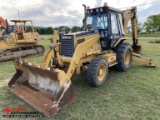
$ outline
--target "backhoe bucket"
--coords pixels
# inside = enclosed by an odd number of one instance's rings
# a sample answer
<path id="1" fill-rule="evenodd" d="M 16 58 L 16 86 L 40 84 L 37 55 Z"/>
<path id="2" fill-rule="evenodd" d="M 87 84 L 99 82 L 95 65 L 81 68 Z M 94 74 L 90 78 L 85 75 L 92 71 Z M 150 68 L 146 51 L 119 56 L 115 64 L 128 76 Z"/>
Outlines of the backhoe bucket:
<path id="1" fill-rule="evenodd" d="M 140 54 L 141 52 L 142 46 L 140 45 L 135 45 L 137 46 L 132 46 L 133 52 L 133 53 Z"/>
<path id="2" fill-rule="evenodd" d="M 71 103 L 73 102 L 74 96 L 74 90 L 73 85 L 70 80 L 67 76 L 64 71 L 57 69 L 44 69 L 39 67 L 41 66 L 34 65 L 25 61 L 17 60 L 14 62 L 16 69 L 16 73 L 8 84 L 9 88 L 9 90 L 15 94 L 29 104 L 49 118 L 50 117 L 56 114 L 61 108 L 65 107 Z"/>

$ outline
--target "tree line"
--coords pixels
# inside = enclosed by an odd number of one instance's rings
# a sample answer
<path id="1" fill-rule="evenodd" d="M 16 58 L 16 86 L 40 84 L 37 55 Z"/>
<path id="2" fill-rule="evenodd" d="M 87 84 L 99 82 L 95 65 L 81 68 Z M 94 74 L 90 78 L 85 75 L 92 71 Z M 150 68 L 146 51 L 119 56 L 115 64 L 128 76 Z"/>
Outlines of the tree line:
<path id="1" fill-rule="evenodd" d="M 156 31 L 160 31 L 160 14 L 156 15 L 150 15 L 144 23 L 140 23 L 139 21 L 138 26 L 138 34 L 142 34 L 140 33 L 145 34 L 145 33 L 148 34 L 146 33 L 152 34 L 150 33 L 154 34 Z M 129 29 L 131 28 L 129 25 L 128 30 L 129 32 L 130 30 Z"/>
<path id="2" fill-rule="evenodd" d="M 58 27 L 53 28 L 51 27 L 34 27 L 39 34 L 53 34 L 53 30 L 58 30 Z M 81 30 L 82 29 L 78 26 L 72 26 L 74 27 L 69 28 L 71 27 L 68 27 L 71 32 L 76 32 Z"/>
<path id="3" fill-rule="evenodd" d="M 155 31 L 160 31 L 160 14 L 156 15 L 150 15 L 144 23 L 140 23 L 139 21 L 138 26 L 138 34 L 143 33 L 153 33 L 154 35 Z M 36 31 L 40 34 L 53 34 L 53 30 L 56 30 L 54 29 L 58 30 L 58 27 L 53 28 L 51 27 L 35 27 Z M 81 27 L 77 26 L 74 26 L 68 29 L 72 32 L 76 32 L 81 30 Z M 128 29 L 129 32 L 131 32 L 131 26 L 129 26 Z"/>

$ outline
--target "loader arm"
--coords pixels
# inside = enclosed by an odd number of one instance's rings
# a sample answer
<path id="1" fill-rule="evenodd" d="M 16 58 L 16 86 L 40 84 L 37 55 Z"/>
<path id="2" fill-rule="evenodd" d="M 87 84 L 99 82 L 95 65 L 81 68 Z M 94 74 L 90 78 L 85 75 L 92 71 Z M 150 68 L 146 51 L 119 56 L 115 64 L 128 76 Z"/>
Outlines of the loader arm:
<path id="1" fill-rule="evenodd" d="M 50 47 L 50 48 L 45 55 L 43 60 L 42 67 L 43 68 L 50 68 L 52 63 L 51 64 L 53 57 L 54 59 L 55 55 L 58 57 L 60 57 L 56 54 L 59 53 L 57 51 L 59 50 L 55 51 L 55 48 L 60 49 L 58 48 L 59 42 L 59 34 L 58 30 L 54 30 L 53 39 L 54 40 L 50 42 L 52 43 Z M 62 66 L 62 62 L 58 59 L 60 58 L 57 59 L 60 61 L 58 61 L 61 66 Z"/>
<path id="2" fill-rule="evenodd" d="M 54 40 L 50 42 L 52 43 L 50 47 L 50 48 L 45 55 L 42 63 L 42 67 L 45 68 L 50 68 L 52 63 L 50 62 L 52 62 L 52 58 L 56 57 L 55 56 L 55 47 L 58 47 L 59 35 L 59 34 L 58 30 L 54 30 L 53 39 Z"/>
<path id="3" fill-rule="evenodd" d="M 50 68 L 52 58 L 53 58 L 55 54 L 54 55 L 54 50 L 52 46 L 47 52 L 44 57 L 42 65 L 43 68 Z"/>
<path id="4" fill-rule="evenodd" d="M 68 75 L 69 79 L 71 78 L 75 69 L 79 63 L 81 58 L 84 57 L 87 50 L 88 48 L 89 50 L 89 46 L 90 47 L 95 43 L 98 41 L 99 41 L 100 37 L 100 36 L 98 33 L 95 37 L 91 38 L 88 40 L 78 45 L 77 46 L 72 58 L 70 65 L 67 72 L 67 77 Z"/>

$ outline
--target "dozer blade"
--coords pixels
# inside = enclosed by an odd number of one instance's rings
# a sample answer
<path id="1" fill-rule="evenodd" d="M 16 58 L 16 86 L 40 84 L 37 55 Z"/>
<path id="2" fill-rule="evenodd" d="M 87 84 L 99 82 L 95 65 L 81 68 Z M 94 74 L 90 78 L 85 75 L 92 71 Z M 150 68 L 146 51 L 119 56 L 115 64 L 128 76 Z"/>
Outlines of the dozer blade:
<path id="1" fill-rule="evenodd" d="M 16 68 L 16 73 L 8 84 L 9 88 L 9 90 L 15 94 L 29 104 L 49 118 L 50 117 L 56 114 L 61 108 L 65 107 L 71 103 L 73 102 L 74 96 L 74 90 L 72 82 L 68 78 L 64 71 L 57 69 L 43 69 L 38 66 L 32 64 L 24 61 L 18 60 L 17 59 L 14 63 Z"/>

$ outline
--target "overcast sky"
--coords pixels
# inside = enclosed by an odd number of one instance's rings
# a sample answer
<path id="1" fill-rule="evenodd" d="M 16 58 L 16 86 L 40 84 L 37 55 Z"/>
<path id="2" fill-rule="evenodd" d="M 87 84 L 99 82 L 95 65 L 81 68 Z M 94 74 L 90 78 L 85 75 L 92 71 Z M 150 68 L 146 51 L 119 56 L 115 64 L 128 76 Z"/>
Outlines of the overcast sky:
<path id="1" fill-rule="evenodd" d="M 76 25 L 80 26 L 82 25 L 83 13 L 83 9 L 82 4 L 85 4 L 91 8 L 96 7 L 102 6 L 104 2 L 107 2 L 109 6 L 117 8 L 121 8 L 148 3 L 153 3 L 148 5 L 140 6 L 138 8 L 138 21 L 143 22 L 144 22 L 149 15 L 154 14 L 160 14 L 160 0 L 0 0 L 0 16 L 1 16 L 5 19 L 11 20 L 12 19 L 18 19 L 18 9 L 20 12 L 20 19 L 32 19 L 34 24 L 34 26 L 44 26 L 49 27 L 47 26 L 56 27 L 62 25 L 72 26 Z"/>

